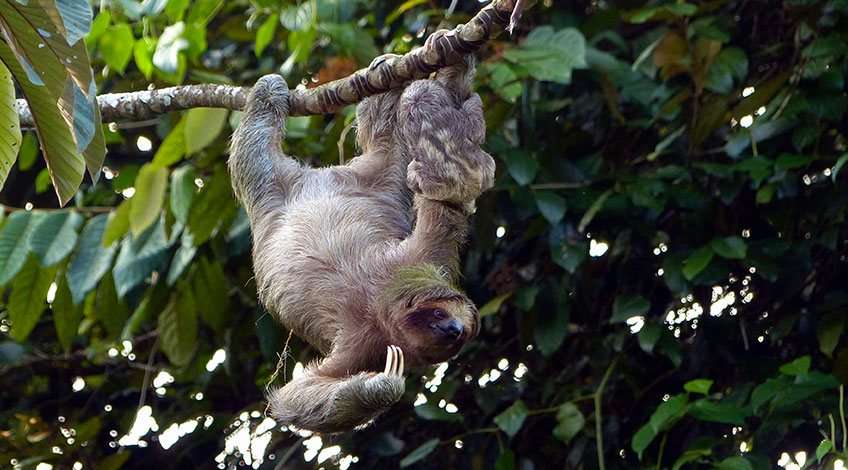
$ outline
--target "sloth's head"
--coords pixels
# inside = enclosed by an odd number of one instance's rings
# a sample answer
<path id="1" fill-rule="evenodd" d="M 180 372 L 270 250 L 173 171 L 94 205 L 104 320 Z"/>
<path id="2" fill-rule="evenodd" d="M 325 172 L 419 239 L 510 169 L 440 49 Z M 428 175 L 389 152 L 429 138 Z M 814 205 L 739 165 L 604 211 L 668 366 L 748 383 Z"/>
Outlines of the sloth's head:
<path id="1" fill-rule="evenodd" d="M 476 335 L 479 329 L 479 315 L 476 307 L 470 299 L 450 282 L 444 271 L 430 264 L 402 268 L 396 275 L 386 293 L 390 295 L 389 312 L 394 329 L 391 333 L 395 340 L 402 344 L 405 352 L 410 352 L 424 361 L 430 363 L 445 361 L 458 353 L 462 346 Z"/>

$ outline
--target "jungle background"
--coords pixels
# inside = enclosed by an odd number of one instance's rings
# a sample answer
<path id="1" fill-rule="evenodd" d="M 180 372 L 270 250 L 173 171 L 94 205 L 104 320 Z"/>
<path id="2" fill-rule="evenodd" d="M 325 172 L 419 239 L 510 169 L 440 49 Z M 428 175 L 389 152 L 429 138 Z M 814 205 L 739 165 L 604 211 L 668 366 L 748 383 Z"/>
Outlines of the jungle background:
<path id="1" fill-rule="evenodd" d="M 517 32 L 490 40 L 482 50 L 475 88 L 485 103 L 488 137 L 485 147 L 498 162 L 496 187 L 481 197 L 463 262 L 463 285 L 482 310 L 482 332 L 456 359 L 409 376 L 404 400 L 362 431 L 327 437 L 293 432 L 265 418 L 263 397 L 268 383 L 280 385 L 314 356 L 314 351 L 292 336 L 286 361 L 279 362 L 288 334 L 256 303 L 247 220 L 233 198 L 225 166 L 228 139 L 240 113 L 203 108 L 101 128 L 95 115 L 69 131 L 64 121 L 38 121 L 40 138 L 28 127 L 16 145 L 14 97 L 26 97 L 48 117 L 68 75 L 85 74 L 89 64 L 75 54 L 62 67 L 60 47 L 27 65 L 11 52 L 49 37 L 18 26 L 26 7 L 66 22 L 60 38 L 90 56 L 92 87 L 102 94 L 189 83 L 251 84 L 263 74 L 279 72 L 294 86 L 309 87 L 348 75 L 383 52 L 407 53 L 436 29 L 465 22 L 483 5 L 475 1 L 269 0 L 106 0 L 90 5 L 70 0 L 1 0 L 0 85 L 2 204 L 0 235 L 0 468 L 396 468 L 692 468 L 755 469 L 845 468 L 846 426 L 843 385 L 848 379 L 848 344 L 844 332 L 848 309 L 847 144 L 848 0 L 541 1 L 526 11 Z M 289 118 L 285 151 L 327 166 L 354 156 L 353 106 L 335 115 Z M 57 132 L 84 134 L 108 151 L 102 164 L 84 146 L 56 147 Z M 90 170 L 81 185 L 66 177 L 74 166 Z M 25 80 L 32 68 L 53 70 L 42 80 Z"/>

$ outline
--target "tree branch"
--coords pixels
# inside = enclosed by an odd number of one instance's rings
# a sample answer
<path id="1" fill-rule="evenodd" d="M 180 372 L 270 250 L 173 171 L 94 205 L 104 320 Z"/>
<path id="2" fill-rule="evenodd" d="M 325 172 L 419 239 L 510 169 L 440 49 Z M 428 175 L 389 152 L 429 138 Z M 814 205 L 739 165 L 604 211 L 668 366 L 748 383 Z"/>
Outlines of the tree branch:
<path id="1" fill-rule="evenodd" d="M 433 39 L 424 46 L 392 60 L 388 60 L 373 69 L 361 69 L 347 77 L 333 81 L 311 89 L 293 89 L 290 96 L 290 115 L 308 115 L 332 113 L 345 106 L 359 102 L 364 98 L 396 88 L 411 80 L 422 78 L 441 68 L 458 63 L 464 55 L 476 51 L 494 34 L 503 30 L 515 13 L 524 8 L 524 0 L 495 0 L 482 9 L 467 23 L 458 26 L 447 34 Z M 104 94 L 97 97 L 103 122 L 132 121 L 147 119 L 160 114 L 200 107 L 210 107 L 242 110 L 249 88 L 212 84 L 200 84 L 134 92 Z M 22 126 L 30 127 L 34 125 L 29 107 L 25 100 L 19 99 L 15 104 Z"/>

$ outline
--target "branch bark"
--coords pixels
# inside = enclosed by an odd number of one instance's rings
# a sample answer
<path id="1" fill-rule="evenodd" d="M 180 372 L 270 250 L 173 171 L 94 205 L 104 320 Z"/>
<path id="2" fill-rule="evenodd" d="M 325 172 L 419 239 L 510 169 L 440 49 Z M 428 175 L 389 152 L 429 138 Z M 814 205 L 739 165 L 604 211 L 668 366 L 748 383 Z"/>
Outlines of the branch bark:
<path id="1" fill-rule="evenodd" d="M 482 9 L 467 23 L 458 26 L 447 34 L 428 41 L 426 45 L 371 69 L 361 69 L 349 76 L 311 89 L 293 89 L 290 98 L 290 115 L 309 115 L 331 113 L 365 98 L 398 87 L 411 80 L 424 78 L 438 69 L 458 63 L 464 55 L 476 51 L 494 34 L 504 29 L 511 18 L 517 19 L 524 7 L 525 0 L 495 0 Z M 211 107 L 238 110 L 243 108 L 249 88 L 214 84 L 198 84 L 134 92 L 104 94 L 97 97 L 103 122 L 135 121 L 147 119 L 160 114 L 200 107 Z M 32 127 L 34 123 L 26 100 L 18 99 L 15 104 L 22 126 Z"/>

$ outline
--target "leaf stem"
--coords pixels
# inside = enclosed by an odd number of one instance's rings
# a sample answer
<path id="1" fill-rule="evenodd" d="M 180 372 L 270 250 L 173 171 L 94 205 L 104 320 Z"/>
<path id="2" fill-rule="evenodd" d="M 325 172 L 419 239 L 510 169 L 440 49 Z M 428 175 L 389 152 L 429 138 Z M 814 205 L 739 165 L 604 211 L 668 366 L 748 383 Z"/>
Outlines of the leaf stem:
<path id="1" fill-rule="evenodd" d="M 610 363 L 594 395 L 595 420 L 596 436 L 596 448 L 598 460 L 599 470 L 606 470 L 604 459 L 603 446 L 602 423 L 602 397 L 604 389 L 609 378 L 617 363 L 619 358 L 617 357 Z"/>

